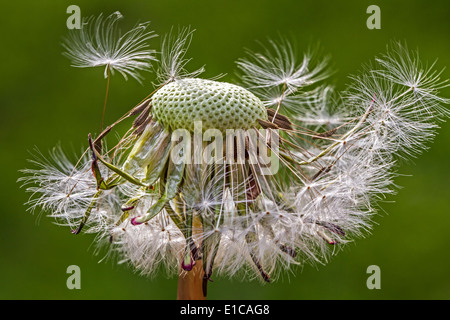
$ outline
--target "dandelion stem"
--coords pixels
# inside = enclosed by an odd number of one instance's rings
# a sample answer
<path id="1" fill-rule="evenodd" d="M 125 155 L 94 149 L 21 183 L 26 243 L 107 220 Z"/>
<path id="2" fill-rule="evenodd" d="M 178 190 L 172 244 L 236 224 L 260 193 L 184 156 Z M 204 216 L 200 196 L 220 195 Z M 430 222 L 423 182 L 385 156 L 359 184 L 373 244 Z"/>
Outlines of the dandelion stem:
<path id="1" fill-rule="evenodd" d="M 203 259 L 198 259 L 200 260 L 196 260 L 192 270 L 188 271 L 181 271 L 179 275 L 178 284 L 177 300 L 206 300 L 207 292 L 207 284 L 208 280 L 205 276 L 203 265 Z M 194 216 L 193 219 L 191 229 L 192 227 L 192 236 L 201 235 L 203 231 L 202 230 L 202 224 L 198 216 Z M 200 246 L 202 244 L 197 244 Z"/>
<path id="2" fill-rule="evenodd" d="M 198 260 L 191 271 L 186 272 L 182 272 L 179 276 L 178 283 L 177 300 L 206 300 L 206 285 L 207 279 L 204 279 L 204 275 L 203 266 L 202 260 Z"/>

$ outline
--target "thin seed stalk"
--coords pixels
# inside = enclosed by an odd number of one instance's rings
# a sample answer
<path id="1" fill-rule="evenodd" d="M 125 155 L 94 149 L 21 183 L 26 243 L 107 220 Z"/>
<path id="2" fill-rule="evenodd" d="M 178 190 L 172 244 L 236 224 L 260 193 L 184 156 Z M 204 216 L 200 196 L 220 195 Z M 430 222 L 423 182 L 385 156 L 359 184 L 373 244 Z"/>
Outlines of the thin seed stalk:
<path id="1" fill-rule="evenodd" d="M 101 131 L 103 131 L 104 118 L 106 109 L 108 95 L 109 91 L 110 77 L 110 64 L 108 64 L 106 68 L 108 69 L 106 70 L 107 76 L 107 84 L 106 89 L 105 98 L 102 115 L 101 126 Z"/>
<path id="2" fill-rule="evenodd" d="M 371 110 L 372 106 L 370 106 L 360 120 L 355 127 L 354 127 L 341 137 L 341 139 L 337 141 L 332 144 L 327 148 L 317 155 L 312 157 L 306 161 L 303 161 L 297 164 L 301 165 L 306 165 L 311 163 L 317 160 L 326 155 L 338 145 L 342 143 L 346 139 L 354 133 L 360 128 L 367 118 Z"/>

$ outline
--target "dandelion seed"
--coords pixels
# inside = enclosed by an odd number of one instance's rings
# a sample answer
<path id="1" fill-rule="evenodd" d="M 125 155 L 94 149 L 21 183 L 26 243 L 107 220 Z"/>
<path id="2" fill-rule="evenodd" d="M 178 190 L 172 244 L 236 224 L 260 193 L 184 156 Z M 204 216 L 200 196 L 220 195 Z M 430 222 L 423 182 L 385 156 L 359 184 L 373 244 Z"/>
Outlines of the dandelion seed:
<path id="1" fill-rule="evenodd" d="M 148 31 L 149 22 L 142 23 L 122 34 L 117 25 L 119 20 L 123 17 L 118 11 L 105 18 L 101 13 L 97 18 L 91 17 L 83 21 L 81 29 L 70 30 L 68 37 L 64 39 L 63 46 L 66 51 L 62 53 L 72 61 L 72 66 L 81 68 L 105 66 L 105 78 L 107 78 L 109 70 L 113 73 L 117 71 L 126 79 L 130 76 L 141 82 L 143 77 L 138 72 L 148 70 L 151 66 L 150 62 L 156 59 L 154 50 L 149 49 L 148 40 L 156 36 L 153 31 Z"/>
<path id="2" fill-rule="evenodd" d="M 286 92 L 294 92 L 298 89 L 311 85 L 328 77 L 330 73 L 326 70 L 328 57 L 314 66 L 311 54 L 305 54 L 301 63 L 297 63 L 296 55 L 293 47 L 287 40 L 282 39 L 279 44 L 274 41 L 269 41 L 271 47 L 264 47 L 263 53 L 255 53 L 249 52 L 250 60 L 242 59 L 238 61 L 238 66 L 244 73 L 242 80 L 251 88 L 265 88 L 286 86 Z"/>
<path id="3" fill-rule="evenodd" d="M 157 71 L 157 77 L 161 84 L 166 83 L 170 81 L 179 80 L 183 78 L 195 78 L 204 72 L 204 66 L 192 72 L 189 72 L 185 69 L 186 65 L 192 60 L 184 58 L 190 45 L 194 31 L 189 28 L 179 28 L 177 35 L 173 29 L 163 38 L 161 48 L 161 57 L 159 63 L 159 67 Z"/>
<path id="4" fill-rule="evenodd" d="M 408 88 L 418 95 L 425 98 L 442 102 L 448 102 L 448 100 L 438 96 L 438 91 L 443 88 L 449 85 L 448 80 L 440 80 L 442 72 L 434 69 L 436 62 L 432 63 L 430 67 L 424 67 L 419 58 L 418 52 L 410 53 L 406 45 L 399 43 L 394 43 L 387 49 L 387 53 L 376 59 L 382 69 L 372 71 L 383 77 Z"/>

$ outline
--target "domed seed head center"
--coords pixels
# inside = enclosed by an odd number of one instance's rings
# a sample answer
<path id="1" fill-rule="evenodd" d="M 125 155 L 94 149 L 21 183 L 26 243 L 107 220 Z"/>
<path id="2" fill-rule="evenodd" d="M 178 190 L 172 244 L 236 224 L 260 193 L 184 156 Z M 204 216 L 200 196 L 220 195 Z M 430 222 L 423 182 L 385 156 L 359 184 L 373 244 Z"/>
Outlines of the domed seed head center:
<path id="1" fill-rule="evenodd" d="M 158 121 L 165 127 L 171 130 L 179 129 L 183 128 L 193 132 L 195 121 L 201 121 L 203 130 L 210 129 L 217 129 L 224 132 L 228 129 L 247 129 L 259 127 L 258 119 L 267 120 L 267 113 L 262 101 L 249 91 L 239 86 L 223 82 L 193 78 L 175 81 L 168 84 L 163 87 L 154 94 L 152 100 L 152 112 L 154 117 Z"/>

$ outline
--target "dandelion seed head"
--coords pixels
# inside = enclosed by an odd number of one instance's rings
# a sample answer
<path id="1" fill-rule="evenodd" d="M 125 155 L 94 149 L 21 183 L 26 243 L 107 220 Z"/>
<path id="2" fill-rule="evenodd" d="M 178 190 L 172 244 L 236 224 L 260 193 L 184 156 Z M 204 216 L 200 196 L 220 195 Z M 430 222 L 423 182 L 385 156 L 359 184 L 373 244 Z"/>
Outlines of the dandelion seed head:
<path id="1" fill-rule="evenodd" d="M 227 83 L 209 80 L 194 78 L 189 78 L 177 81 L 167 84 L 153 95 L 153 113 L 156 119 L 165 126 L 173 130 L 183 128 L 187 129 L 192 132 L 196 121 L 201 121 L 203 129 L 211 128 L 220 130 L 233 129 L 246 129 L 257 125 L 257 120 L 267 118 L 265 109 L 259 99 L 249 91 L 239 86 Z M 176 117 L 172 116 L 177 113 Z"/>
<path id="2" fill-rule="evenodd" d="M 157 75 L 160 84 L 146 102 L 132 110 L 121 120 L 138 115 L 130 129 L 113 148 L 98 151 L 91 140 L 84 156 L 76 165 L 58 148 L 48 158 L 41 156 L 31 162 L 35 169 L 25 169 L 21 181 L 32 195 L 28 204 L 32 211 L 40 207 L 61 223 L 79 231 L 97 233 L 98 244 L 107 242 L 111 253 L 143 274 L 151 276 L 162 268 L 170 275 L 191 271 L 195 264 L 200 262 L 206 279 L 219 275 L 271 282 L 284 272 L 307 263 L 324 264 L 347 243 L 371 230 L 373 217 L 386 197 L 395 194 L 398 160 L 410 158 L 422 152 L 436 133 L 438 123 L 450 116 L 444 105 L 449 101 L 438 94 L 447 84 L 433 64 L 428 68 L 422 65 L 417 54 L 396 43 L 357 76 L 353 76 L 347 90 L 340 92 L 328 85 L 319 83 L 329 75 L 326 59 L 316 61 L 309 52 L 298 62 L 294 47 L 287 41 L 270 41 L 261 53 L 250 53 L 248 58 L 237 61 L 243 84 L 238 85 L 199 78 L 203 68 L 190 73 L 186 67 L 189 60 L 185 56 L 192 37 L 192 30 L 186 27 L 175 34 L 172 30 L 163 40 Z M 146 69 L 154 58 L 145 41 L 155 36 L 146 30 L 147 23 L 121 35 L 115 25 L 120 15 L 116 13 L 106 18 L 98 17 L 65 44 L 66 53 L 78 67 L 104 65 L 139 79 L 135 71 Z M 201 120 L 204 129 L 216 129 L 221 134 L 230 129 L 244 132 L 242 141 L 235 131 L 230 140 L 237 143 L 229 154 L 226 145 L 227 139 L 219 138 L 220 147 L 207 149 L 209 140 L 202 138 L 198 146 L 193 138 L 181 150 L 172 138 L 175 131 L 183 129 L 195 134 L 194 123 Z M 264 175 L 264 153 L 277 160 L 279 170 Z M 212 150 L 216 161 L 205 161 L 205 150 Z M 172 152 L 183 156 L 180 163 L 171 160 Z M 259 140 L 253 140 L 251 133 L 255 133 Z"/>

